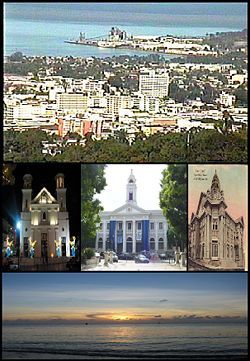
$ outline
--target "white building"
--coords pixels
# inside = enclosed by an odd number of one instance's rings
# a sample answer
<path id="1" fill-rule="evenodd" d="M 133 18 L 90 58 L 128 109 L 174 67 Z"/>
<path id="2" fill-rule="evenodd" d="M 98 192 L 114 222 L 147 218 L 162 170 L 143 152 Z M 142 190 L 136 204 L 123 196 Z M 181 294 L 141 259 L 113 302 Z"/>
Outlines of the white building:
<path id="1" fill-rule="evenodd" d="M 69 217 L 66 207 L 66 188 L 64 188 L 64 174 L 57 174 L 55 178 L 56 182 L 56 190 L 57 196 L 55 199 L 45 187 L 32 199 L 32 177 L 29 173 L 23 176 L 24 183 L 22 193 L 22 208 L 20 226 L 20 253 L 22 257 L 29 257 L 32 244 L 36 241 L 34 248 L 34 257 L 46 257 L 70 256 L 70 248 Z"/>
<path id="2" fill-rule="evenodd" d="M 155 251 L 161 253 L 165 252 L 167 249 L 167 222 L 161 210 L 144 210 L 137 205 L 137 199 L 136 195 L 137 191 L 136 180 L 131 170 L 126 189 L 126 203 L 113 211 L 104 211 L 100 213 L 101 221 L 96 237 L 96 249 L 99 251 L 103 251 L 112 249 L 118 253 L 124 252 L 136 254 L 142 251 Z"/>
<path id="3" fill-rule="evenodd" d="M 155 70 L 148 70 L 147 72 L 143 73 L 140 74 L 139 79 L 139 92 L 144 95 L 161 98 L 165 96 L 168 96 L 169 86 L 169 76 L 166 72 L 162 74 L 156 74 Z"/>
<path id="4" fill-rule="evenodd" d="M 88 97 L 86 96 L 82 93 L 63 93 L 61 94 L 57 94 L 56 99 L 57 105 L 57 109 L 59 109 L 65 111 L 71 111 L 75 112 L 80 111 L 84 112 L 87 108 L 88 104 L 87 105 Z"/>

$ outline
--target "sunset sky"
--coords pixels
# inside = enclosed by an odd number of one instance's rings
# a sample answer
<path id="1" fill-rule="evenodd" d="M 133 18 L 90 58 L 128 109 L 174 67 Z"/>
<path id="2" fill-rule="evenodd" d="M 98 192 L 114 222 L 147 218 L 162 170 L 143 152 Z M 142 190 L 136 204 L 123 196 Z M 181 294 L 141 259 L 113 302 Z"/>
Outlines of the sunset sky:
<path id="1" fill-rule="evenodd" d="M 243 273 L 204 274 L 190 273 L 181 274 L 175 273 L 159 273 L 155 274 L 147 273 L 129 273 L 121 274 L 117 273 L 61 274 L 42 273 L 32 274 L 3 274 L 3 321 L 21 322 L 22 321 L 59 322 L 64 320 L 77 322 L 102 323 L 114 323 L 127 322 L 131 323 L 162 322 L 190 322 L 205 321 L 209 322 L 220 321 L 239 321 L 246 318 L 246 300 L 247 274 Z"/>

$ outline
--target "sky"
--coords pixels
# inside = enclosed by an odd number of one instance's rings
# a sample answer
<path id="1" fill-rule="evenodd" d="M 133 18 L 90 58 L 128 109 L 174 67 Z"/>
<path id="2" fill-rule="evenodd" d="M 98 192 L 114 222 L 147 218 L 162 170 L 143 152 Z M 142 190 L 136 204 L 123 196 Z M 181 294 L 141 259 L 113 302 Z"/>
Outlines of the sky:
<path id="1" fill-rule="evenodd" d="M 246 165 L 209 165 L 189 165 L 188 169 L 189 173 L 188 179 L 189 183 L 188 187 L 189 191 L 188 207 L 189 217 L 189 221 L 192 212 L 196 213 L 197 207 L 201 192 L 207 192 L 207 190 L 211 188 L 212 179 L 216 169 L 220 182 L 221 189 L 224 191 L 224 198 L 228 207 L 227 212 L 235 219 L 243 216 L 245 227 L 245 236 L 247 232 L 248 222 L 248 206 L 247 202 L 248 198 L 247 191 L 247 177 L 248 171 Z M 200 174 L 203 170 L 205 175 L 206 180 L 195 180 L 195 174 Z"/>
<path id="2" fill-rule="evenodd" d="M 96 324 L 107 323 L 117 323 L 126 322 L 130 323 L 181 322 L 218 321 L 240 321 L 245 319 L 247 315 L 247 273 L 187 273 L 182 274 L 174 273 L 159 273 L 155 274 L 149 273 L 127 273 L 123 274 L 113 273 L 64 274 L 48 273 L 7 273 L 3 274 L 3 319 L 12 323 L 25 322 L 61 322 L 65 321 L 78 322 L 87 322 Z"/>
<path id="3" fill-rule="evenodd" d="M 159 24 L 157 25 L 177 26 L 206 26 L 227 27 L 241 29 L 246 28 L 247 18 L 247 4 L 243 2 L 223 3 L 206 2 L 204 3 L 188 3 L 182 2 L 172 3 L 164 2 L 160 3 L 154 2 L 135 3 L 127 2 L 123 3 L 117 2 L 104 2 L 100 3 L 96 2 L 90 3 L 5 3 L 5 18 L 14 18 L 38 20 L 45 20 L 66 21 L 84 22 L 89 21 L 108 22 L 112 21 L 123 22 L 134 24 L 143 19 L 143 23 L 148 25 Z"/>
<path id="4" fill-rule="evenodd" d="M 112 165 L 107 165 L 105 169 L 105 176 L 107 185 L 101 193 L 95 196 L 100 200 L 103 207 L 104 207 L 104 211 L 113 211 L 126 203 L 126 186 L 132 170 L 136 179 L 137 191 L 137 205 L 146 210 L 160 209 L 159 204 L 159 193 L 161 189 L 160 184 L 162 177 L 162 171 L 167 168 L 167 164 L 149 164 L 151 165 L 143 164 L 116 164 Z"/>

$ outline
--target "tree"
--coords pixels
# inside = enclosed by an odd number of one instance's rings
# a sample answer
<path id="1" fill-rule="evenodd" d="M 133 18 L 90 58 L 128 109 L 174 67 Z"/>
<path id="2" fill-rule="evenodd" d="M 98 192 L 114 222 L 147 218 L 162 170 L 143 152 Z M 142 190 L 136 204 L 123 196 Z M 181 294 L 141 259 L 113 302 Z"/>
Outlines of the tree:
<path id="1" fill-rule="evenodd" d="M 95 240 L 97 225 L 100 221 L 99 213 L 102 209 L 99 199 L 94 199 L 94 195 L 99 193 L 103 190 L 106 185 L 106 180 L 104 176 L 105 164 L 83 164 L 81 167 L 81 241 L 82 239 L 81 246 L 83 248 L 89 247 L 94 248 L 95 244 Z"/>
<path id="2" fill-rule="evenodd" d="M 7 163 L 3 164 L 2 175 L 2 185 L 14 185 L 15 183 L 15 177 L 13 175 L 13 171 L 15 170 L 16 166 L 16 164 L 10 164 L 8 163 L 6 164 Z"/>
<path id="3" fill-rule="evenodd" d="M 172 164 L 167 167 L 163 172 L 163 178 L 161 182 L 160 201 L 160 206 L 163 211 L 163 213 L 167 220 L 169 225 L 169 230 L 171 234 L 171 238 L 175 241 L 175 245 L 180 247 L 182 251 L 186 247 L 187 235 L 187 169 L 186 165 L 180 165 Z"/>

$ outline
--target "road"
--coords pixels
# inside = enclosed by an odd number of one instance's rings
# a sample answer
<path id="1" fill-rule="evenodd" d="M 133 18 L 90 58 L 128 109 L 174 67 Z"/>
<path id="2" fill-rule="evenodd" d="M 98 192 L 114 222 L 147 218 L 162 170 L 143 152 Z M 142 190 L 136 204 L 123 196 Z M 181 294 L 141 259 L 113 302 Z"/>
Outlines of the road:
<path id="1" fill-rule="evenodd" d="M 119 260 L 118 263 L 109 264 L 108 266 L 104 266 L 104 260 L 101 260 L 97 267 L 91 268 L 86 268 L 86 266 L 82 266 L 81 269 L 83 271 L 186 271 L 186 267 L 181 267 L 180 265 L 176 265 L 173 261 L 170 263 L 167 261 L 151 262 L 147 264 L 145 263 L 135 263 L 135 261 L 131 260 L 125 261 L 127 260 Z"/>

